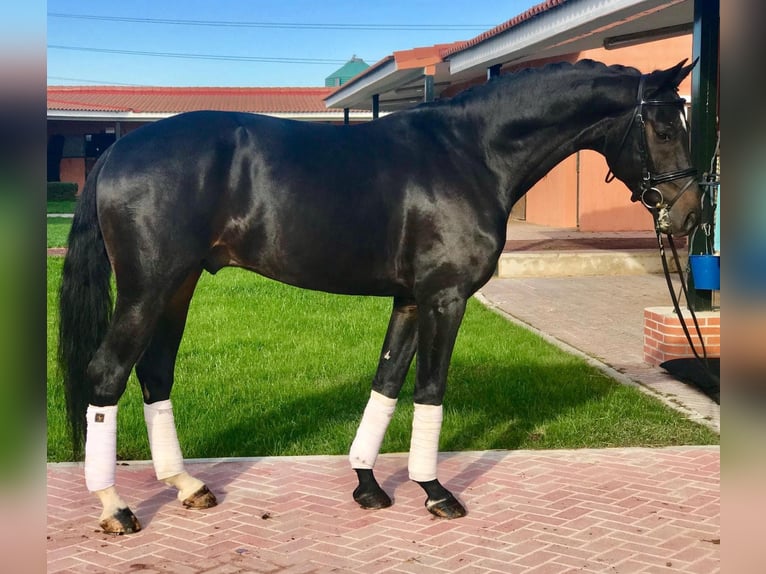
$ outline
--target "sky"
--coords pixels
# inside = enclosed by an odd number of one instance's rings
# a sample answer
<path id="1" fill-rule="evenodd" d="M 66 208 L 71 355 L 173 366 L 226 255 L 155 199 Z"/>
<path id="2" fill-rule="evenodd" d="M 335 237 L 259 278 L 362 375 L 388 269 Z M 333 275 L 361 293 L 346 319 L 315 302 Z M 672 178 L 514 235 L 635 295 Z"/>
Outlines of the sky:
<path id="1" fill-rule="evenodd" d="M 47 85 L 243 86 L 324 86 L 324 79 L 355 55 L 371 65 L 394 51 L 470 39 L 538 4 L 541 0 L 391 0 L 370 2 L 366 0 L 143 0 L 119 1 L 47 0 Z"/>

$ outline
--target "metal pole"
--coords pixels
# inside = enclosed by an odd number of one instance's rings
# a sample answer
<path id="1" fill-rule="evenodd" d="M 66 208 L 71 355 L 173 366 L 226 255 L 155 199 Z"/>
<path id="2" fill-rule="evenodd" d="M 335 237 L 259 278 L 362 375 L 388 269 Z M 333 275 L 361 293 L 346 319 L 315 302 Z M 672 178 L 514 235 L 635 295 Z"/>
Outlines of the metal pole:
<path id="1" fill-rule="evenodd" d="M 424 102 L 430 102 L 434 100 L 434 75 L 424 75 Z"/>
<path id="2" fill-rule="evenodd" d="M 499 76 L 500 74 L 501 64 L 496 64 L 487 68 L 487 81 L 491 80 L 491 79 Z"/>
<path id="3" fill-rule="evenodd" d="M 691 152 L 693 164 L 700 174 L 709 172 L 711 159 L 715 151 L 717 136 L 719 35 L 720 17 L 720 0 L 694 0 L 693 57 L 700 59 L 692 73 L 692 106 L 690 130 L 691 134 Z M 693 278 L 690 273 L 688 306 L 697 311 L 712 310 L 712 291 L 694 289 Z M 700 254 L 709 253 L 709 242 L 713 240 L 700 229 L 693 237 L 689 246 L 689 254 Z M 703 201 L 702 223 L 709 225 L 708 229 L 712 233 L 714 223 L 712 209 L 709 198 Z M 712 189 L 704 188 L 708 193 L 712 193 Z"/>
<path id="4" fill-rule="evenodd" d="M 379 116 L 379 94 L 374 94 L 372 97 L 372 116 L 373 120 L 378 118 Z"/>

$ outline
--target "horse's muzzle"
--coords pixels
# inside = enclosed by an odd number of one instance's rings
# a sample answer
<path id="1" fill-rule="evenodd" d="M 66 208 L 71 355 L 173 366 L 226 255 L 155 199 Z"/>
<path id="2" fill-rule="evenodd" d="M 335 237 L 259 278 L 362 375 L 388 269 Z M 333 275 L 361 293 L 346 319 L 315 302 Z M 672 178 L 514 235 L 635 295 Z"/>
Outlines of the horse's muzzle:
<path id="1" fill-rule="evenodd" d="M 698 225 L 701 219 L 701 208 L 700 203 L 701 191 L 694 180 L 689 180 L 685 186 L 673 197 L 669 200 L 658 187 L 645 188 L 640 197 L 641 201 L 654 216 L 656 230 L 662 233 L 680 237 L 689 235 Z"/>
<path id="2" fill-rule="evenodd" d="M 669 234 L 678 237 L 688 236 L 700 223 L 701 213 L 698 206 L 686 212 L 681 206 L 674 205 L 670 207 L 666 205 L 659 205 L 654 212 L 656 228 L 662 233 Z"/>

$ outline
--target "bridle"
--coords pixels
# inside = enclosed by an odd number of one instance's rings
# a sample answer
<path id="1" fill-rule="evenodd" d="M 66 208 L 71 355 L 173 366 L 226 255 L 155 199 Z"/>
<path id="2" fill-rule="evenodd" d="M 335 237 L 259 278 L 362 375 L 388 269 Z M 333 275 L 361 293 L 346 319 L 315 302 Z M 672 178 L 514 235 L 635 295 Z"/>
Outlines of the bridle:
<path id="1" fill-rule="evenodd" d="M 666 232 L 670 227 L 669 212 L 671 208 L 690 187 L 696 180 L 697 170 L 693 167 L 656 174 L 651 171 L 650 166 L 651 158 L 648 151 L 646 136 L 646 125 L 644 119 L 644 106 L 670 106 L 677 107 L 684 111 L 686 100 L 680 97 L 674 100 L 644 99 L 644 85 L 646 76 L 642 75 L 639 80 L 636 103 L 634 107 L 631 120 L 621 139 L 617 152 L 621 153 L 634 126 L 638 126 L 640 135 L 639 142 L 639 152 L 642 169 L 642 179 L 638 191 L 633 191 L 632 201 L 640 200 L 654 215 L 656 229 Z M 663 194 L 656 186 L 665 183 L 683 178 L 690 178 L 677 195 L 670 200 L 666 200 Z M 605 178 L 606 183 L 611 182 L 616 176 L 610 168 Z"/>

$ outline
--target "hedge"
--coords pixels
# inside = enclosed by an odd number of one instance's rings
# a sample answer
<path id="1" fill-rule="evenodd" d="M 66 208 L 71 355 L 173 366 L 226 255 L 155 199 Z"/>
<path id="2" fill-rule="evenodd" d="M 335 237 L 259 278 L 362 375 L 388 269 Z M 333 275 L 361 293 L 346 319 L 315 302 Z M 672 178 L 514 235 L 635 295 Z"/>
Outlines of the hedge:
<path id="1" fill-rule="evenodd" d="M 78 188 L 78 184 L 73 182 L 47 182 L 47 201 L 72 201 L 77 199 L 76 196 Z"/>

